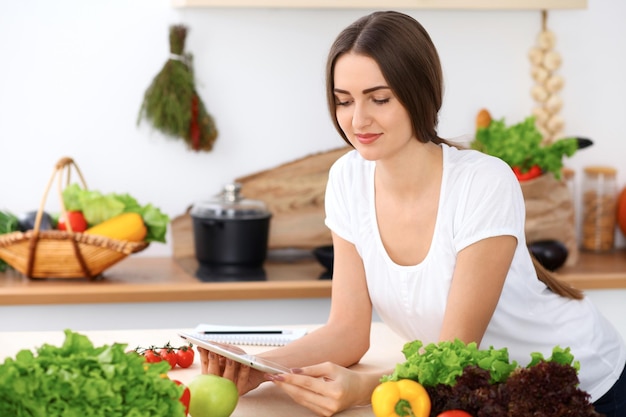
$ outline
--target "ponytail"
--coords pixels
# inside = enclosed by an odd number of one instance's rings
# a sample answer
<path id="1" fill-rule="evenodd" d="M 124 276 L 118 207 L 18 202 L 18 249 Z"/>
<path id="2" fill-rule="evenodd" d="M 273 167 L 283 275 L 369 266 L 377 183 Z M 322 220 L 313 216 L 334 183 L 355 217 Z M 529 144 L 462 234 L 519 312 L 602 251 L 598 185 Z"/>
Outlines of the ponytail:
<path id="1" fill-rule="evenodd" d="M 537 275 L 538 279 L 547 285 L 547 287 L 555 293 L 561 296 L 573 299 L 580 300 L 584 298 L 583 292 L 580 290 L 571 286 L 571 285 L 560 280 L 553 274 L 540 264 L 533 254 L 530 253 Z"/>

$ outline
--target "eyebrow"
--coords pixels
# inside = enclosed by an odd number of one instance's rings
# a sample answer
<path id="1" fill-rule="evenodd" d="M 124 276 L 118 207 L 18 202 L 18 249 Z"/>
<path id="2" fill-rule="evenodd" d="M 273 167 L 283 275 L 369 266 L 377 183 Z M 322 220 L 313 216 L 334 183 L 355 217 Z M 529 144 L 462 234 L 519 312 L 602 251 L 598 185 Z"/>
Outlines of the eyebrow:
<path id="1" fill-rule="evenodd" d="M 376 86 L 374 87 L 368 88 L 362 91 L 363 94 L 368 94 L 372 92 L 384 89 L 390 89 L 390 87 L 386 86 Z M 346 94 L 350 94 L 348 91 L 336 88 L 335 87 L 334 92 L 337 93 Z"/>

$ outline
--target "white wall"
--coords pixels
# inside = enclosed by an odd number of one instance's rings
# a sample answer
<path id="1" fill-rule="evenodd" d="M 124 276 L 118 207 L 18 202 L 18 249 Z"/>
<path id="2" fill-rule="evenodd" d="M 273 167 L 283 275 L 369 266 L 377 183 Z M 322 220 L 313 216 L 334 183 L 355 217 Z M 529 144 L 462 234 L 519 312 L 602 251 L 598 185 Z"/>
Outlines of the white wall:
<path id="1" fill-rule="evenodd" d="M 73 156 L 83 171 L 89 187 L 106 192 L 128 192 L 144 203 L 153 202 L 172 217 L 183 213 L 188 205 L 216 193 L 225 182 L 305 155 L 344 145 L 330 124 L 324 101 L 323 70 L 326 51 L 339 30 L 369 10 L 173 9 L 167 0 L 27 0 L 0 2 L 0 208 L 20 212 L 37 208 L 55 162 L 63 155 Z M 440 133 L 447 138 L 472 133 L 476 111 L 485 106 L 497 117 L 514 123 L 529 115 L 532 108 L 530 68 L 527 53 L 540 29 L 541 16 L 539 11 L 407 11 L 424 23 L 438 46 L 445 70 L 446 100 L 440 119 Z M 626 54 L 622 51 L 626 41 L 626 2 L 618 0 L 590 0 L 587 10 L 549 12 L 548 25 L 557 35 L 556 49 L 564 58 L 560 73 L 565 79 L 563 115 L 566 134 L 591 137 L 596 143 L 567 162 L 581 175 L 580 168 L 587 164 L 608 164 L 619 168 L 619 185 L 626 184 L 624 121 L 626 114 Z M 221 133 L 212 153 L 188 152 L 181 141 L 167 139 L 144 123 L 137 128 L 136 121 L 144 91 L 168 57 L 168 26 L 180 22 L 190 26 L 186 50 L 194 54 L 198 88 Z M 170 254 L 170 245 L 154 245 L 142 255 Z M 58 210 L 56 193 L 51 193 L 48 210 Z"/>

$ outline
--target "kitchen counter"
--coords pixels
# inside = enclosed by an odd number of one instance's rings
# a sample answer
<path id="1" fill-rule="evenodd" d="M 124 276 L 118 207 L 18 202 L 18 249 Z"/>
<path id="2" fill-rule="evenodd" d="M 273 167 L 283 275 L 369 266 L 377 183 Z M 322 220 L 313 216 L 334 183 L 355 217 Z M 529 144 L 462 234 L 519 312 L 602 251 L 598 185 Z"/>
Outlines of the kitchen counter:
<path id="1" fill-rule="evenodd" d="M 295 403 L 285 394 L 271 383 L 264 383 L 257 389 L 240 398 L 232 417 L 269 416 L 313 417 L 315 415 L 307 409 Z M 388 373 L 396 363 L 405 361 L 401 351 L 404 342 L 387 327 L 379 322 L 372 323 L 371 347 L 359 364 L 354 368 L 365 370 L 381 369 L 381 373 Z M 129 347 L 157 345 L 170 341 L 176 346 L 178 340 L 183 341 L 177 335 L 177 329 L 159 329 L 151 330 L 84 331 L 79 333 L 87 335 L 95 346 L 109 345 L 113 343 L 127 343 Z M 63 344 L 64 334 L 60 331 L 53 332 L 0 332 L 0 363 L 7 357 L 13 357 L 20 349 L 33 349 L 47 343 L 57 346 Z M 200 373 L 199 355 L 196 354 L 194 364 L 188 369 L 175 368 L 169 372 L 169 377 L 187 383 Z M 352 408 L 336 415 L 343 417 L 358 417 L 373 416 L 370 406 Z M 250 353 L 258 353 L 268 348 L 256 346 L 245 346 L 245 350 Z M 312 329 L 316 326 L 298 326 Z"/>
<path id="2" fill-rule="evenodd" d="M 626 249 L 621 249 L 606 253 L 597 253 L 581 251 L 579 254 L 578 262 L 573 266 L 564 267 L 557 271 L 556 275 L 560 278 L 576 287 L 584 290 L 593 289 L 626 289 Z"/>
<path id="3" fill-rule="evenodd" d="M 330 296 L 330 280 L 320 278 L 325 269 L 314 260 L 304 260 L 290 263 L 268 262 L 264 265 L 266 279 L 262 280 L 231 282 L 227 281 L 205 282 L 196 277 L 197 263 L 194 259 L 153 258 L 133 256 L 127 258 L 105 271 L 102 277 L 94 279 L 28 279 L 13 271 L 0 274 L 0 305 L 51 304 L 111 303 L 128 302 L 164 302 L 187 301 L 267 299 L 284 298 L 314 298 Z"/>
<path id="4" fill-rule="evenodd" d="M 214 300 L 248 300 L 300 298 L 328 298 L 331 293 L 331 280 L 321 278 L 325 269 L 313 259 L 302 259 L 290 262 L 269 261 L 264 266 L 266 278 L 262 280 L 239 282 L 206 282 L 195 277 L 198 269 L 195 259 L 152 258 L 131 256 L 107 270 L 102 277 L 94 280 L 80 279 L 66 279 L 56 280 L 28 279 L 15 272 L 0 273 L 0 305 L 69 304 L 100 303 L 201 301 Z M 580 253 L 579 260 L 576 266 L 563 268 L 557 273 L 560 278 L 581 289 L 626 289 L 626 250 L 617 250 L 608 254 Z"/>

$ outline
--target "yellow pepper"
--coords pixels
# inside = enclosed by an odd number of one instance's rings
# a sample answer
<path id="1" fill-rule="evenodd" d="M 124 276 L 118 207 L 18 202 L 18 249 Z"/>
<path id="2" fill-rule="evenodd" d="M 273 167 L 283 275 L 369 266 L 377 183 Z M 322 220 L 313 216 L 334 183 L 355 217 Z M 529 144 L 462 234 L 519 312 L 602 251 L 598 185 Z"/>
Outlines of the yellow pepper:
<path id="1" fill-rule="evenodd" d="M 419 417 L 428 417 L 431 409 L 431 403 L 429 395 L 423 386 L 419 383 L 410 379 L 401 379 L 397 381 L 387 381 L 380 384 L 374 389 L 371 398 L 373 412 L 376 417 L 400 417 L 404 416 Z"/>

